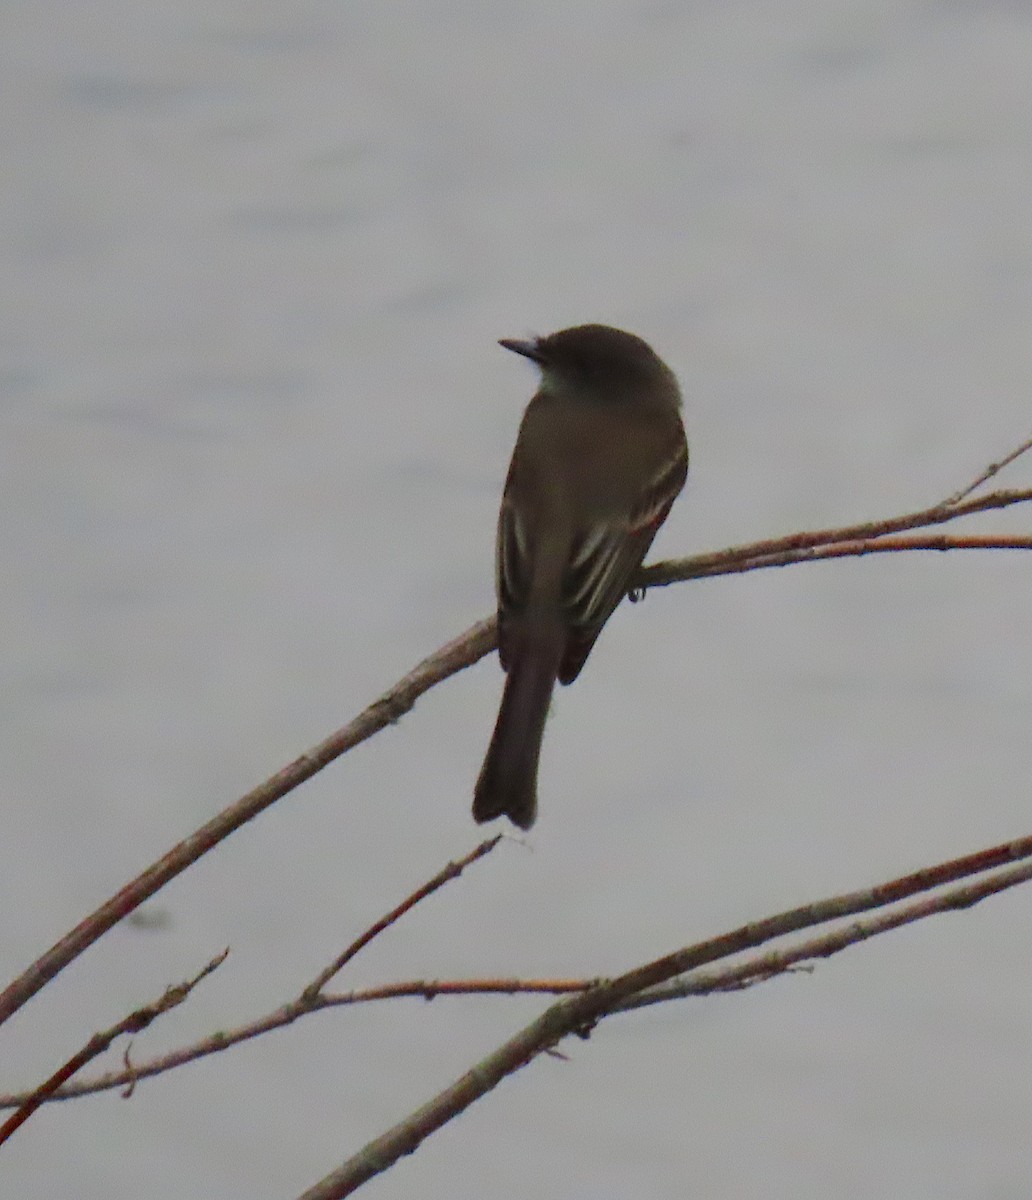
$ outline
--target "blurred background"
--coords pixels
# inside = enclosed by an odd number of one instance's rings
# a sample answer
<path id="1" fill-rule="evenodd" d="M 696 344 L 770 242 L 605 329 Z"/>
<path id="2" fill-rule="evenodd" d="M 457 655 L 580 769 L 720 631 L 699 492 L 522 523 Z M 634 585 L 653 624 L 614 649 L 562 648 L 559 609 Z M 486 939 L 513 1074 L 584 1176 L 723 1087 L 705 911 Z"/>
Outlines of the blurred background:
<path id="1" fill-rule="evenodd" d="M 4 983 L 170 845 L 360 710 L 418 660 L 492 610 L 494 517 L 516 426 L 537 377 L 495 341 L 600 320 L 645 336 L 681 376 L 693 457 L 690 483 L 653 549 L 658 558 L 922 507 L 945 498 L 1028 435 L 1032 426 L 1032 8 L 1004 1 L 726 3 L 556 0 L 516 5 L 306 0 L 57 3 L 22 0 L 0 14 L 0 565 L 1 975 Z M 617 612 L 575 688 L 558 693 L 542 759 L 539 822 L 523 845 L 512 840 L 371 947 L 338 981 L 340 988 L 418 977 L 606 974 L 766 914 L 1030 832 L 1030 562 L 1018 553 L 876 557 L 671 586 Z M 1032 1051 L 1028 888 L 890 936 L 765 987 L 622 1017 L 521 1072 L 366 1190 L 390 1198 L 664 1196 L 1017 1200 L 1029 1195 Z M 233 836 L 148 905 L 151 929 L 119 925 L 0 1030 L 3 1090 L 36 1084 L 88 1038 L 231 945 L 230 960 L 181 1007 L 133 1043 L 137 1062 L 286 1001 L 366 925 L 479 838 L 468 808 L 502 684 L 494 656 L 428 694 L 411 714 Z M 45 1109 L 0 1156 L 3 1194 L 20 1198 L 293 1197 L 542 1010 L 540 997 L 395 1002 L 323 1015 L 135 1089 Z M 1027 529 L 1021 511 L 968 528 Z M 1002 482 L 1027 486 L 1032 468 L 1019 462 Z"/>

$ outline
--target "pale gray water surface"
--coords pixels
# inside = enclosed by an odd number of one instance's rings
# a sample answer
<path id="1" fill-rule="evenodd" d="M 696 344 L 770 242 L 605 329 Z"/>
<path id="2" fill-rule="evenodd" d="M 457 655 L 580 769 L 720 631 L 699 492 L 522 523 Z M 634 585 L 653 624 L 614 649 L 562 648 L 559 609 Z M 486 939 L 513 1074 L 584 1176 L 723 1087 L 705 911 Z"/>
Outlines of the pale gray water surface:
<path id="1" fill-rule="evenodd" d="M 0 14 L 0 506 L 3 837 L 0 843 L 0 975 L 7 979 L 175 840 L 352 715 L 418 659 L 491 609 L 493 523 L 509 447 L 534 374 L 493 341 L 592 319 L 627 326 L 651 340 L 683 378 L 694 458 L 690 485 L 655 549 L 664 556 L 921 506 L 948 495 L 1032 428 L 1032 8 L 1015 3 L 620 3 L 142 3 L 22 0 Z M 558 696 L 542 762 L 541 819 L 524 848 L 510 843 L 369 950 L 341 986 L 418 976 L 608 973 L 733 924 L 1032 830 L 1030 563 L 1015 554 L 850 561 L 669 588 L 616 615 L 578 686 Z M 1029 889 L 891 937 L 753 992 L 623 1018 L 521 1073 L 368 1190 L 383 1197 L 478 1196 L 1013 1200 L 1030 1192 Z M 138 1059 L 276 1006 L 372 919 L 476 840 L 468 802 L 501 685 L 493 659 L 431 693 L 411 715 L 239 833 L 155 899 L 167 929 L 117 928 L 0 1032 L 3 1087 L 35 1082 L 85 1039 L 231 944 L 232 958 L 191 1000 L 133 1046 Z M 339 1011 L 140 1087 L 130 1102 L 109 1096 L 40 1113 L 0 1156 L 0 1193 L 20 1200 L 293 1196 L 541 1009 L 541 1001 L 488 999 Z"/>

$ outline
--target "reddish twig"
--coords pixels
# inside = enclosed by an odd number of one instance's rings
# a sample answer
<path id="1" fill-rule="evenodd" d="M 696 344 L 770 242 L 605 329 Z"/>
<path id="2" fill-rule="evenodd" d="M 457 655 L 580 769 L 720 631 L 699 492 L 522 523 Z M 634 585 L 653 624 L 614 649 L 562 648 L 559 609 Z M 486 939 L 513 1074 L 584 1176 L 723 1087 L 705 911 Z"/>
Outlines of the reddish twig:
<path id="1" fill-rule="evenodd" d="M 366 709 L 358 717 L 235 802 L 164 855 L 71 930 L 0 993 L 0 1025 L 105 932 L 235 830 L 351 748 L 402 717 L 429 688 L 489 653 L 497 643 L 494 618 L 481 622 L 425 660 Z M 658 586 L 688 579 L 778 565 L 777 556 L 794 553 L 786 562 L 806 557 L 797 553 L 840 542 L 858 543 L 924 525 L 939 524 L 978 512 L 1004 508 L 1032 499 L 1032 490 L 998 492 L 956 503 L 948 502 L 899 517 L 852 526 L 807 532 L 644 568 L 633 583 L 636 588 Z M 873 548 L 854 549 L 842 553 L 873 553 Z M 826 554 L 810 554 L 811 558 L 840 556 L 829 550 Z"/>
<path id="2" fill-rule="evenodd" d="M 483 842 L 460 860 L 451 862 L 436 875 L 407 897 L 403 902 L 377 921 L 346 948 L 342 954 L 317 975 L 301 994 L 301 1000 L 311 1001 L 321 992 L 324 985 L 377 936 L 394 923 L 417 904 L 450 881 L 459 877 L 465 868 L 488 854 L 503 839 L 501 833 Z"/>
<path id="3" fill-rule="evenodd" d="M 1032 489 L 995 492 L 950 506 L 945 503 L 894 518 L 799 533 L 675 560 L 668 560 L 642 569 L 635 581 L 636 586 L 650 588 L 701 577 L 736 573 L 769 565 L 769 560 L 788 553 L 841 543 L 866 543 L 885 536 L 924 526 L 942 524 L 981 512 L 1004 509 L 1032 500 Z"/>
<path id="4" fill-rule="evenodd" d="M 1032 536 L 1017 536 L 969 535 L 961 537 L 942 534 L 926 536 L 885 536 L 877 538 L 837 542 L 828 545 L 801 548 L 739 561 L 732 565 L 702 571 L 694 570 L 683 578 L 703 578 L 790 565 L 794 563 L 813 562 L 891 552 L 973 550 L 1032 550 Z M 682 577 L 675 574 L 660 582 L 671 582 Z M 677 563 L 664 563 L 663 568 L 677 567 Z M 689 564 L 693 560 L 680 560 Z"/>
<path id="5" fill-rule="evenodd" d="M 94 1034 L 84 1046 L 61 1066 L 57 1071 L 23 1100 L 17 1109 L 0 1127 L 0 1146 L 43 1104 L 53 1097 L 57 1090 L 87 1063 L 106 1051 L 115 1039 L 124 1034 L 138 1032 L 146 1028 L 158 1017 L 184 1001 L 196 985 L 220 966 L 229 953 L 228 948 L 211 960 L 195 977 L 168 988 L 160 999 L 134 1011 L 106 1031 Z"/>
<path id="6" fill-rule="evenodd" d="M 783 949 L 771 950 L 716 972 L 693 971 L 685 977 L 643 991 L 612 1007 L 605 1015 L 628 1012 L 685 997 L 735 990 L 775 977 L 814 959 L 829 957 L 853 945 L 928 917 L 971 907 L 982 900 L 1032 879 L 1032 864 L 1027 862 L 973 881 L 889 910 L 874 917 L 855 920 L 814 938 Z"/>
<path id="7" fill-rule="evenodd" d="M 495 994 L 566 994 L 586 991 L 600 984 L 598 979 L 485 979 L 434 981 L 416 980 L 365 988 L 337 994 L 321 994 L 309 1000 L 302 995 L 261 1018 L 121 1072 L 113 1072 L 63 1088 L 49 1099 L 63 1100 L 125 1086 L 135 1080 L 151 1077 L 288 1025 L 314 1011 L 390 999 Z M 1032 835 L 914 872 L 888 882 L 783 913 L 773 920 L 781 922 L 785 933 L 844 918 L 898 902 L 925 891 L 1032 857 Z M 694 987 L 679 983 L 669 997 L 722 989 L 747 979 L 774 973 L 768 961 L 751 959 L 745 964 L 737 966 L 708 986 Z M 0 1096 L 0 1108 L 23 1103 L 23 1095 Z"/>
<path id="8" fill-rule="evenodd" d="M 70 1083 L 45 1098 L 51 1102 L 61 1102 L 130 1086 L 137 1081 L 156 1076 L 292 1024 L 299 1019 L 320 1011 L 372 1002 L 410 998 L 426 1002 L 441 997 L 532 994 L 545 995 L 562 995 L 585 990 L 598 980 L 584 979 L 552 979 L 478 978 L 463 980 L 413 980 L 359 989 L 343 993 L 321 993 L 311 1000 L 295 999 L 253 1021 L 227 1031 L 221 1031 L 190 1045 L 141 1063 L 125 1064 L 125 1070 L 108 1072 L 89 1079 Z M 24 1103 L 25 1093 L 0 1094 L 0 1110 Z"/>
<path id="9" fill-rule="evenodd" d="M 362 949 L 420 902 L 463 873 L 467 867 L 489 854 L 504 837 L 501 833 L 484 841 L 461 859 L 450 863 L 369 928 L 293 1000 L 261 1018 L 229 1032 L 221 1031 L 186 1049 L 174 1052 L 142 1066 L 125 1062 L 125 1072 L 110 1073 L 98 1079 L 63 1089 L 58 1094 L 52 1089 L 47 1099 L 65 1099 L 125 1085 L 132 1089 L 139 1079 L 152 1076 L 207 1055 L 219 1052 L 277 1028 L 282 1028 L 308 1013 L 350 1002 L 358 1002 L 356 993 L 349 1002 L 337 997 L 323 997 L 321 987 Z M 449 989 L 450 985 L 425 982 L 409 988 L 409 995 L 422 995 L 426 1000 Z M 25 1097 L 0 1097 L 0 1108 L 23 1103 Z M 512 986 L 481 990 L 527 990 L 516 981 Z M 401 992 L 387 988 L 380 998 Z"/>
<path id="10" fill-rule="evenodd" d="M 399 1158 L 415 1151 L 422 1141 L 471 1105 L 500 1082 L 569 1035 L 587 1036 L 598 1021 L 615 1011 L 630 997 L 703 965 L 756 946 L 798 928 L 799 914 L 838 905 L 838 898 L 747 925 L 722 936 L 677 951 L 557 1003 L 410 1116 L 374 1140 L 307 1191 L 298 1200 L 340 1200 L 389 1167 Z M 816 940 L 805 949 L 807 958 L 817 954 L 826 957 L 874 934 L 936 913 L 969 907 L 982 899 L 1032 879 L 1032 863 L 1024 863 L 984 879 L 923 900 L 870 922 L 858 921 Z"/>
<path id="11" fill-rule="evenodd" d="M 486 654 L 495 646 L 495 624 L 492 618 L 474 626 L 422 662 L 349 723 L 235 802 L 176 846 L 75 927 L 0 993 L 0 1025 L 5 1021 L 52 978 L 109 929 L 197 859 L 259 813 L 341 755 L 409 711 L 417 699 L 432 686 Z"/>
<path id="12" fill-rule="evenodd" d="M 945 503 L 950 506 L 958 505 L 981 486 L 1022 455 L 1032 448 L 1032 436 L 997 462 L 992 463 L 971 483 L 966 487 L 947 499 Z"/>

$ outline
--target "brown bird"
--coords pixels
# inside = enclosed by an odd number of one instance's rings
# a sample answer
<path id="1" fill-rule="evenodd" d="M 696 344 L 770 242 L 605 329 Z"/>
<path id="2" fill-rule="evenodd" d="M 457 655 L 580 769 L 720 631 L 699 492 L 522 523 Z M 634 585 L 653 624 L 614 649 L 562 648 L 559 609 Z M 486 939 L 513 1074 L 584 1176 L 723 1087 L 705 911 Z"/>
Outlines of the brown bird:
<path id="1" fill-rule="evenodd" d="M 632 578 L 687 478 L 688 449 L 680 414 L 681 398 L 676 376 L 641 338 L 615 328 L 593 324 L 565 329 L 545 337 L 523 341 L 504 339 L 499 344 L 534 361 L 541 370 L 540 385 L 523 416 L 503 493 L 497 531 L 496 557 L 499 657 L 507 676 L 496 725 L 475 789 L 473 816 L 478 823 L 504 815 L 525 830 L 535 822 L 537 769 L 544 726 L 555 681 L 568 685 L 577 677 L 604 623 L 627 593 Z"/>

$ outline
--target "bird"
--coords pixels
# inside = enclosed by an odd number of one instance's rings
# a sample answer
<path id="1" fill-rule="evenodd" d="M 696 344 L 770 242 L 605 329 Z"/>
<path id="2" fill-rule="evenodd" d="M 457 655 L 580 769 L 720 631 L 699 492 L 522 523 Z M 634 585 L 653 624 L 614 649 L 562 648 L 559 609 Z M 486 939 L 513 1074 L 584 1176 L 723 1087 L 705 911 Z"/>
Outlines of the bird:
<path id="1" fill-rule="evenodd" d="M 640 336 L 607 325 L 585 324 L 531 339 L 500 339 L 499 345 L 535 363 L 541 380 L 523 415 L 503 491 L 497 527 L 495 565 L 499 659 L 506 678 L 496 724 L 474 791 L 473 816 L 478 824 L 504 815 L 519 828 L 530 829 L 536 819 L 538 762 L 546 718 L 556 681 L 566 686 L 577 678 L 605 622 L 628 592 L 633 577 L 687 479 L 688 446 L 681 417 L 681 393 L 675 374 Z"/>

